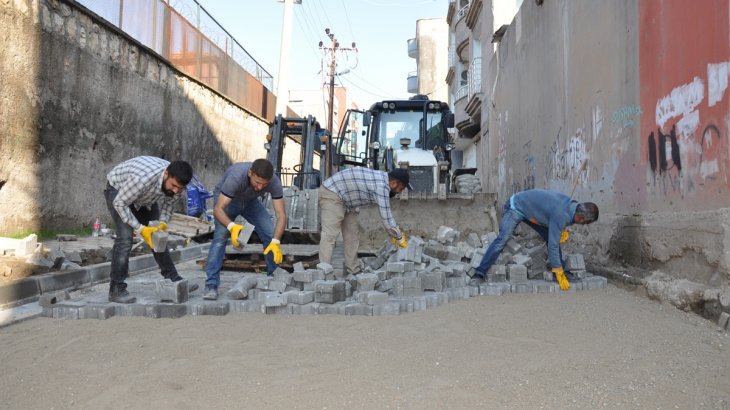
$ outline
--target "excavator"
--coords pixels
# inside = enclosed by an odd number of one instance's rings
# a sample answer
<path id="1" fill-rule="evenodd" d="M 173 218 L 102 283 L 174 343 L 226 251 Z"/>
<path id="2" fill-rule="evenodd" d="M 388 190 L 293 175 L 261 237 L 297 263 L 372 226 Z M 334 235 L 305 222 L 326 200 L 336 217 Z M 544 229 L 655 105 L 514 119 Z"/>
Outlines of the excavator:
<path id="1" fill-rule="evenodd" d="M 349 167 L 360 166 L 389 172 L 397 167 L 408 170 L 413 191 L 400 193 L 391 203 L 396 220 L 408 234 L 431 238 L 441 225 L 453 227 L 464 235 L 474 232 L 481 234 L 497 228 L 493 194 L 467 194 L 451 192 L 450 182 L 452 174 L 451 150 L 455 147 L 448 131 L 454 126 L 454 117 L 447 103 L 429 100 L 426 96 L 417 95 L 405 100 L 386 100 L 374 103 L 368 110 L 347 110 L 336 138 L 330 138 L 318 125 L 314 117 L 300 118 L 285 118 L 277 116 L 267 137 L 268 158 L 285 186 L 285 200 L 288 218 L 287 233 L 299 234 L 298 243 L 318 242 L 319 222 L 317 195 L 320 183 L 333 174 Z M 380 216 L 376 207 L 362 207 L 359 218 L 361 246 L 378 248 L 383 240 Z M 282 168 L 282 152 L 287 139 L 295 141 L 299 144 L 299 162 L 290 172 Z"/>

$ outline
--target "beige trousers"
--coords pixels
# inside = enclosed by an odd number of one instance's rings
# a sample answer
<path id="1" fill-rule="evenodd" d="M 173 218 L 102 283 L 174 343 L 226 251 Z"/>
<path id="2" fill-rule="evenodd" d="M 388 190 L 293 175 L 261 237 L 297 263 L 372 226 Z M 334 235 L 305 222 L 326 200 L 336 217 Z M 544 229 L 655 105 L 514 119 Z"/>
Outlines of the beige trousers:
<path id="1" fill-rule="evenodd" d="M 321 186 L 318 197 L 321 216 L 321 234 L 319 254 L 320 262 L 331 263 L 336 240 L 340 232 L 342 233 L 344 246 L 345 267 L 347 268 L 348 273 L 354 273 L 360 270 L 359 263 L 357 259 L 357 255 L 359 246 L 359 230 L 356 211 L 348 212 L 341 198 L 335 193 Z"/>

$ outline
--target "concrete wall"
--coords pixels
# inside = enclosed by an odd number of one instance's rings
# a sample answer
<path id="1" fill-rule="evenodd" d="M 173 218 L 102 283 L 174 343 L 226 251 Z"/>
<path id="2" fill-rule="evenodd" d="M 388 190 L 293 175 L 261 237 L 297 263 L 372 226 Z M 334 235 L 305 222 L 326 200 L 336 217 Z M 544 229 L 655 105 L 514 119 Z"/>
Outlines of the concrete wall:
<path id="1" fill-rule="evenodd" d="M 448 101 L 448 88 L 445 81 L 448 70 L 448 36 L 449 28 L 444 18 L 434 18 L 432 19 L 421 19 L 416 21 L 416 36 L 418 47 L 417 65 L 418 69 L 418 93 L 426 95 L 433 100 Z"/>
<path id="2" fill-rule="evenodd" d="M 175 70 L 119 31 L 77 9 L 72 2 L 53 0 L 11 0 L 0 2 L 0 90 L 0 158 L 0 234 L 8 234 L 22 230 L 87 225 L 97 213 L 105 220 L 108 216 L 102 193 L 106 173 L 117 163 L 136 155 L 149 155 L 189 161 L 206 186 L 212 188 L 229 164 L 265 156 L 263 145 L 269 124 Z"/>
<path id="3" fill-rule="evenodd" d="M 727 88 L 730 62 L 728 2 L 724 0 L 704 0 L 698 3 L 679 0 L 587 1 L 545 1 L 540 7 L 533 1 L 524 2 L 489 63 L 485 89 L 492 103 L 484 104 L 482 118 L 488 118 L 488 128 L 479 144 L 480 175 L 488 191 L 498 193 L 499 201 L 518 191 L 539 187 L 570 193 L 576 179 L 575 200 L 596 202 L 602 211 L 600 221 L 588 227 L 575 227 L 578 241 L 593 263 L 602 263 L 610 259 L 648 268 L 661 268 L 678 277 L 685 277 L 701 282 L 730 280 L 730 241 L 728 212 L 730 167 L 728 138 L 730 98 Z M 579 169 L 585 160 L 588 167 Z"/>

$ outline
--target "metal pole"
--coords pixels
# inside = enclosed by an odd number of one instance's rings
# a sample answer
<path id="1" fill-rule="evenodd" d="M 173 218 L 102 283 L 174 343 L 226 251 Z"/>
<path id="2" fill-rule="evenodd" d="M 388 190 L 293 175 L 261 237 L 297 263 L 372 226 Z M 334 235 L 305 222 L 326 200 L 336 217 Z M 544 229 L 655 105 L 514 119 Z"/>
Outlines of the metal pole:
<path id="1" fill-rule="evenodd" d="M 282 33 L 280 51 L 279 64 L 278 79 L 276 91 L 276 114 L 280 114 L 285 117 L 287 116 L 289 70 L 289 61 L 291 44 L 292 22 L 292 13 L 294 0 L 284 0 L 284 10 L 282 28 Z"/>
<path id="2" fill-rule="evenodd" d="M 331 176 L 331 161 L 332 153 L 330 152 L 333 138 L 333 120 L 334 98 L 335 72 L 336 66 L 336 41 L 332 35 L 332 56 L 330 68 L 329 97 L 328 130 L 329 134 L 327 142 L 326 169 L 326 174 Z"/>

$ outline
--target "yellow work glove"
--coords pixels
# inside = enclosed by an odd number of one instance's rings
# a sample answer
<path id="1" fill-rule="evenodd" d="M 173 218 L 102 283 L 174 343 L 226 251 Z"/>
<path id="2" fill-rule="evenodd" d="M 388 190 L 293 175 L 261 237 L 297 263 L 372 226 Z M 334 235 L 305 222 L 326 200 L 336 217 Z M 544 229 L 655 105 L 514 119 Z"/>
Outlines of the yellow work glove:
<path id="1" fill-rule="evenodd" d="M 561 234 L 559 242 L 561 244 L 563 244 L 569 240 L 569 234 L 567 230 L 568 229 L 564 229 Z"/>
<path id="2" fill-rule="evenodd" d="M 243 228 L 243 225 L 237 224 L 233 222 L 232 222 L 228 224 L 228 229 L 230 233 L 231 237 L 231 243 L 233 246 L 237 248 L 241 246 L 241 245 L 238 240 L 238 237 L 240 233 Z"/>
<path id="3" fill-rule="evenodd" d="M 167 224 L 164 222 L 160 222 L 157 227 L 162 231 L 167 231 Z"/>
<path id="4" fill-rule="evenodd" d="M 407 239 L 406 235 L 403 233 L 401 233 L 401 238 L 399 239 L 395 238 L 391 238 L 392 245 L 396 245 L 401 248 L 405 248 L 408 246 Z"/>
<path id="5" fill-rule="evenodd" d="M 283 260 L 283 255 L 280 246 L 280 240 L 276 239 L 272 239 L 270 243 L 264 251 L 263 254 L 266 255 L 270 252 L 273 252 L 273 260 L 276 265 L 281 264 Z"/>
<path id="6" fill-rule="evenodd" d="M 143 227 L 139 230 L 139 234 L 152 250 L 154 247 L 152 239 L 152 234 L 157 231 L 158 231 L 158 227 L 142 226 Z"/>
<path id="7" fill-rule="evenodd" d="M 557 268 L 552 268 L 552 272 L 553 272 L 561 290 L 569 290 L 570 288 L 570 284 L 566 276 L 565 277 L 564 269 L 561 267 Z"/>

